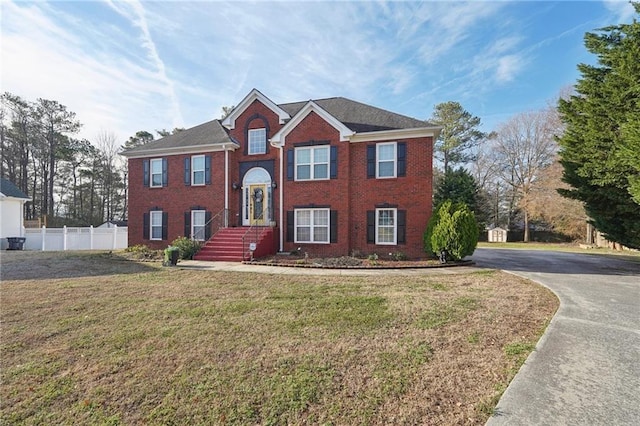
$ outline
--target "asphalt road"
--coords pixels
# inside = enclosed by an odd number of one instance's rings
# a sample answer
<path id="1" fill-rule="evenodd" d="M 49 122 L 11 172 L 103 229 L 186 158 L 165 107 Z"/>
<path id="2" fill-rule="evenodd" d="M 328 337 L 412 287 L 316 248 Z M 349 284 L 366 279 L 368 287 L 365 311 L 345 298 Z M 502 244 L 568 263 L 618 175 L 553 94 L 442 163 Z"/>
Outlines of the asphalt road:
<path id="1" fill-rule="evenodd" d="M 640 263 L 596 255 L 527 250 L 477 249 L 473 257 L 478 266 L 502 269 L 543 284 L 554 292 L 560 299 L 560 307 L 543 337 L 503 395 L 487 425 L 640 425 Z"/>

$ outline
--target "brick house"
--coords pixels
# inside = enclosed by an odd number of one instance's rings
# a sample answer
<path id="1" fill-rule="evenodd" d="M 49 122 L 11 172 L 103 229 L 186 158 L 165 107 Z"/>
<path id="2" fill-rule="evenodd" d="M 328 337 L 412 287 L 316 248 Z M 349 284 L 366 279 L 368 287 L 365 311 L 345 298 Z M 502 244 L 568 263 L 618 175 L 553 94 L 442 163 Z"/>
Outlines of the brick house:
<path id="1" fill-rule="evenodd" d="M 387 255 L 400 252 L 410 257 L 424 256 L 422 236 L 432 209 L 432 164 L 433 142 L 441 129 L 428 123 L 340 97 L 277 105 L 254 88 L 225 119 L 211 121 L 126 151 L 129 167 L 129 243 L 164 249 L 177 236 L 187 236 L 207 242 L 196 258 L 215 260 L 240 260 L 249 256 L 249 249 L 257 257 L 281 251 L 301 250 L 315 256 L 340 256 L 354 253 Z"/>

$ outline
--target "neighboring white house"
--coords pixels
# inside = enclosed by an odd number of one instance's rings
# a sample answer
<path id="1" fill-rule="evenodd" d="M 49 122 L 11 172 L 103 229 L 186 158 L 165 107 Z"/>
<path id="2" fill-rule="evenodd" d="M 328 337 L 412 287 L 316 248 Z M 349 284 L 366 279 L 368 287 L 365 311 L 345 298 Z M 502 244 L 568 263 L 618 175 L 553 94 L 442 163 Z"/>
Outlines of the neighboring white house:
<path id="1" fill-rule="evenodd" d="M 13 183 L 6 179 L 0 177 L 0 248 L 5 249 L 8 244 L 6 238 L 11 237 L 24 237 L 23 207 L 25 202 L 32 200 Z"/>

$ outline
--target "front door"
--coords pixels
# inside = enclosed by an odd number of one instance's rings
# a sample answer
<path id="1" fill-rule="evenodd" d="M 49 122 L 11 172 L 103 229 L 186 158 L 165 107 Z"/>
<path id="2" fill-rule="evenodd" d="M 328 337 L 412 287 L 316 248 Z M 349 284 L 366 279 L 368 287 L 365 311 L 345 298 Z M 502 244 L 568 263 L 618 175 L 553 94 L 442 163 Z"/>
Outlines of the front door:
<path id="1" fill-rule="evenodd" d="M 248 225 L 266 226 L 268 222 L 268 199 L 267 184 L 250 184 L 248 187 L 248 215 L 249 221 Z"/>

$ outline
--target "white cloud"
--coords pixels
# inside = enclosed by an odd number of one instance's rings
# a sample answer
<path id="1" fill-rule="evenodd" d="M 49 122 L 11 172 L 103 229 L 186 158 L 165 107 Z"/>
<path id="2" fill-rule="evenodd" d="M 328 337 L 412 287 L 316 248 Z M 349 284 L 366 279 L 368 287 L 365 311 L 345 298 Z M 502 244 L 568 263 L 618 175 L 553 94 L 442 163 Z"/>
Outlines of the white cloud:
<path id="1" fill-rule="evenodd" d="M 606 8 L 611 12 L 612 12 L 618 21 L 614 23 L 630 23 L 636 15 L 635 9 L 631 3 L 627 0 L 604 0 L 603 3 Z"/>

